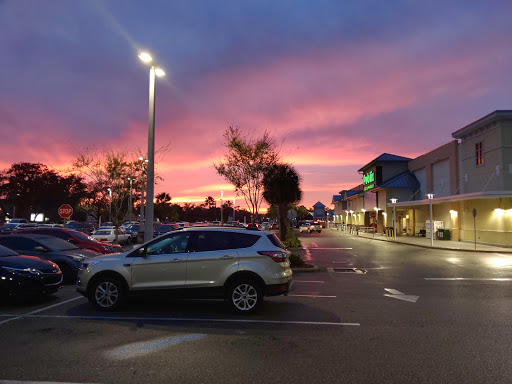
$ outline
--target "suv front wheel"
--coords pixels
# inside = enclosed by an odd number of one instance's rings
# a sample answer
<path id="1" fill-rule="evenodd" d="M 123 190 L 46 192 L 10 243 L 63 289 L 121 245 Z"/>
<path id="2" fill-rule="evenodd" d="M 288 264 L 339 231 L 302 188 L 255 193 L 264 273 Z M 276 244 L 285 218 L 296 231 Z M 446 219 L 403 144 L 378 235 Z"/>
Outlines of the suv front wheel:
<path id="1" fill-rule="evenodd" d="M 124 285 L 115 277 L 104 276 L 95 281 L 91 289 L 89 300 L 91 302 L 99 309 L 103 311 L 111 311 L 119 307 L 124 300 L 125 296 Z"/>
<path id="2" fill-rule="evenodd" d="M 248 279 L 241 279 L 234 282 L 228 290 L 226 298 L 234 310 L 246 314 L 254 312 L 262 302 L 263 298 L 263 293 L 261 288 L 254 280 Z"/>

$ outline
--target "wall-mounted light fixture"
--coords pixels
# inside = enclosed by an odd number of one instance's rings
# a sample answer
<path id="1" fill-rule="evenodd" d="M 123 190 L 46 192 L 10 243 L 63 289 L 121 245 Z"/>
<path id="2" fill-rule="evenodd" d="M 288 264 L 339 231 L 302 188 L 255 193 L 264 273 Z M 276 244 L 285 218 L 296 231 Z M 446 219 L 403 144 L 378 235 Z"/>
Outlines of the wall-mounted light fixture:
<path id="1" fill-rule="evenodd" d="M 505 210 L 500 208 L 496 208 L 494 211 L 494 213 L 496 217 L 500 217 L 504 216 L 505 212 Z"/>

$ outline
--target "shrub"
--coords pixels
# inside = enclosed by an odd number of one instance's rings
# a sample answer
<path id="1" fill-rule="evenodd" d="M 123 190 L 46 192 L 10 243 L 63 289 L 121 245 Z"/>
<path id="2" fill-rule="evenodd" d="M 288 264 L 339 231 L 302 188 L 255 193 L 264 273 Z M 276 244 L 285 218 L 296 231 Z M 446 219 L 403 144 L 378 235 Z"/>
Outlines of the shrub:
<path id="1" fill-rule="evenodd" d="M 301 248 L 302 246 L 301 242 L 296 236 L 292 228 L 289 227 L 287 230 L 287 234 L 286 239 L 282 241 L 284 245 L 288 248 Z"/>
<path id="2" fill-rule="evenodd" d="M 296 254 L 292 253 L 289 257 L 290 264 L 292 267 L 297 266 L 301 266 L 305 264 L 301 256 L 300 256 Z"/>

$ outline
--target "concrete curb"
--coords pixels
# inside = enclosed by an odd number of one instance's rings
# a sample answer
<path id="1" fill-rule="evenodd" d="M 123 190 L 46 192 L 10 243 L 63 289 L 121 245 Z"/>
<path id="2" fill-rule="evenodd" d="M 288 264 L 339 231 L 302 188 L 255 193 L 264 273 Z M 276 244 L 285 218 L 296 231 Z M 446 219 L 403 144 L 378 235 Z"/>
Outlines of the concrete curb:
<path id="1" fill-rule="evenodd" d="M 455 251 L 469 252 L 478 253 L 499 253 L 512 254 L 512 250 L 508 251 L 509 250 L 486 250 L 472 249 L 456 248 L 440 247 L 418 244 L 404 242 L 398 241 L 390 241 L 385 239 L 381 239 L 375 238 L 356 235 L 356 237 L 366 239 L 387 242 L 387 243 L 396 244 L 407 245 L 425 248 L 428 249 L 444 250 Z"/>
<path id="2" fill-rule="evenodd" d="M 313 265 L 313 268 L 307 268 L 309 269 L 301 268 L 292 268 L 293 273 L 310 273 L 319 271 L 319 269 L 317 266 Z"/>

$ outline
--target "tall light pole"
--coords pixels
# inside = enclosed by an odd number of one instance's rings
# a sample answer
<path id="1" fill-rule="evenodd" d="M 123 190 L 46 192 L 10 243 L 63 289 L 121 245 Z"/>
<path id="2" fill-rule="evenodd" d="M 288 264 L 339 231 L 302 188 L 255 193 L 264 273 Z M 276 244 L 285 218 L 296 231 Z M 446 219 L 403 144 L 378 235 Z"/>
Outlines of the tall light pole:
<path id="1" fill-rule="evenodd" d="M 113 221 L 112 220 L 111 215 L 112 217 L 112 208 L 111 210 L 112 206 L 111 204 L 112 202 L 112 192 L 111 188 L 107 188 L 107 189 L 109 192 L 109 222 Z"/>
<path id="2" fill-rule="evenodd" d="M 154 206 L 154 160 L 155 124 L 155 96 L 156 76 L 160 77 L 165 75 L 165 72 L 160 68 L 155 67 L 152 57 L 146 53 L 140 53 L 138 56 L 142 61 L 151 65 L 149 75 L 149 109 L 148 132 L 148 157 L 147 180 L 147 193 L 146 216 L 144 239 L 145 242 L 151 240 L 153 236 Z"/>
<path id="3" fill-rule="evenodd" d="M 233 198 L 233 221 L 235 221 L 235 216 L 236 210 L 235 203 L 236 205 L 236 200 L 237 199 Z"/>
<path id="4" fill-rule="evenodd" d="M 223 223 L 223 191 L 221 191 L 221 220 L 220 224 L 222 227 Z"/>
<path id="5" fill-rule="evenodd" d="M 133 179 L 132 177 L 128 177 L 128 179 L 130 183 L 130 187 L 129 202 L 129 221 L 131 225 L 132 217 L 132 212 L 133 208 L 132 199 L 132 187 Z"/>
<path id="6" fill-rule="evenodd" d="M 391 198 L 393 199 L 390 199 L 393 205 L 393 236 L 395 243 L 396 241 L 396 216 L 395 207 L 397 200 L 396 198 Z"/>
<path id="7" fill-rule="evenodd" d="M 430 232 L 431 242 L 431 246 L 433 246 L 433 230 L 432 205 L 432 200 L 434 196 L 434 194 L 427 194 L 430 204 Z"/>
<path id="8" fill-rule="evenodd" d="M 140 227 L 140 232 L 143 232 L 144 218 L 144 170 L 144 166 L 148 161 L 149 160 L 142 158 L 144 157 L 139 157 L 138 160 L 141 161 L 141 194 L 140 215 L 140 224 L 139 229 Z"/>

